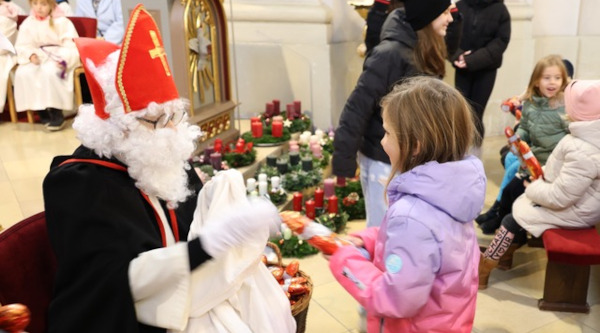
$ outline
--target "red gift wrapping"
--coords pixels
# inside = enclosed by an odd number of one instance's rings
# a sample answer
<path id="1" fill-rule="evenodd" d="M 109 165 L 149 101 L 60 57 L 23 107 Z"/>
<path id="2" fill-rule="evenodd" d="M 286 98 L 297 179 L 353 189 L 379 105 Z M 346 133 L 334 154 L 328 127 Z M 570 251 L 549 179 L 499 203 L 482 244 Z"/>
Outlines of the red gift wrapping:
<path id="1" fill-rule="evenodd" d="M 330 213 L 337 214 L 338 212 L 338 200 L 337 196 L 333 195 L 329 197 L 328 202 L 328 212 Z"/>
<path id="2" fill-rule="evenodd" d="M 314 195 L 315 207 L 320 208 L 322 208 L 324 203 L 324 193 L 323 189 L 319 188 L 318 187 L 315 191 Z"/>
<path id="3" fill-rule="evenodd" d="M 277 138 L 282 137 L 283 133 L 283 123 L 280 121 L 273 121 L 272 126 L 272 136 Z"/>
<path id="4" fill-rule="evenodd" d="M 302 209 L 302 200 L 303 198 L 301 193 L 300 192 L 297 192 L 293 193 L 293 210 L 296 211 L 301 211 Z"/>
<path id="5" fill-rule="evenodd" d="M 315 201 L 311 199 L 310 199 L 305 202 L 305 208 L 306 216 L 309 218 L 314 220 L 316 215 L 315 214 Z"/>

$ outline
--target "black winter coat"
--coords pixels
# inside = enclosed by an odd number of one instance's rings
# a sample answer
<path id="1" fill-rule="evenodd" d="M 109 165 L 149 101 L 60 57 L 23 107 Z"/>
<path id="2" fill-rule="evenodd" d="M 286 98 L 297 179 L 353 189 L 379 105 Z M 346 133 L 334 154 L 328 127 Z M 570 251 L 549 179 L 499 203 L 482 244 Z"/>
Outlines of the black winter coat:
<path id="1" fill-rule="evenodd" d="M 153 209 L 144 198 L 127 172 L 85 162 L 57 165 L 70 158 L 103 160 L 124 166 L 118 160 L 101 158 L 81 145 L 72 156 L 59 156 L 55 158 L 43 185 L 48 234 L 57 259 L 58 267 L 53 296 L 48 313 L 49 332 L 66 333 L 74 332 L 103 333 L 111 332 L 128 333 L 165 333 L 166 329 L 144 325 L 138 322 L 130 289 L 128 271 L 129 263 L 141 253 L 162 247 L 161 235 Z M 190 189 L 195 193 L 175 210 L 180 240 L 186 240 L 196 205 L 197 195 L 202 186 L 193 169 L 188 172 Z M 199 264 L 211 258 L 202 250 L 199 240 L 194 251 L 190 251 L 190 256 L 198 255 L 196 259 L 189 258 Z M 194 246 L 194 241 L 189 241 L 187 247 Z"/>
<path id="2" fill-rule="evenodd" d="M 463 29 L 460 47 L 451 58 L 452 61 L 456 60 L 463 52 L 470 50 L 472 53 L 464 57 L 468 68 L 462 70 L 470 71 L 489 70 L 497 69 L 501 66 L 503 54 L 507 47 L 510 39 L 511 31 L 511 19 L 507 8 L 504 4 L 502 0 L 462 0 L 455 3 L 463 17 Z"/>
<path id="3" fill-rule="evenodd" d="M 372 51 L 365 60 L 362 73 L 354 90 L 347 101 L 341 115 L 339 125 L 335 132 L 334 151 L 332 161 L 333 174 L 339 176 L 354 177 L 357 169 L 356 155 L 358 150 L 369 158 L 384 162 L 389 164 L 390 162 L 380 143 L 384 135 L 382 124 L 380 101 L 385 95 L 391 91 L 394 85 L 418 72 L 413 60 L 413 50 L 417 41 L 417 35 L 405 20 L 405 13 L 403 9 L 396 9 L 389 14 L 382 28 L 381 41 Z"/>

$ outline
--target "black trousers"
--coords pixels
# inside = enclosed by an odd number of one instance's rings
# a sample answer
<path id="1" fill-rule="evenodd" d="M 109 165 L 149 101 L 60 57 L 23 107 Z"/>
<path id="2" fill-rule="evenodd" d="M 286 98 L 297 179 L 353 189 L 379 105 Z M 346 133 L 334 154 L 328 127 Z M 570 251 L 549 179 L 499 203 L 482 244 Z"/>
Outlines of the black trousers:
<path id="1" fill-rule="evenodd" d="M 497 72 L 497 70 L 484 70 L 472 72 L 465 70 L 457 69 L 455 75 L 455 86 L 463 95 L 472 107 L 475 116 L 476 128 L 482 140 L 485 133 L 485 129 L 482 121 L 484 112 L 486 106 L 494 86 Z M 480 145 L 481 141 L 476 144 Z"/>

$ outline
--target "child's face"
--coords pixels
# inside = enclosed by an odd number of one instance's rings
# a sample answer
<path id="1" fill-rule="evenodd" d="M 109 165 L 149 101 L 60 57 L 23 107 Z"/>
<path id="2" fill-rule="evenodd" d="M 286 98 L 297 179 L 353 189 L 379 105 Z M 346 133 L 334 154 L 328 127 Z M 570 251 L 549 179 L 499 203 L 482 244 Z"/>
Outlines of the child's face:
<path id="1" fill-rule="evenodd" d="M 47 17 L 50 13 L 52 8 L 50 4 L 45 0 L 32 0 L 31 3 L 31 7 L 36 15 L 40 17 Z"/>
<path id="2" fill-rule="evenodd" d="M 536 85 L 542 95 L 548 98 L 551 98 L 555 96 L 559 93 L 563 80 L 562 74 L 558 66 L 549 66 L 544 69 L 541 76 Z"/>
<path id="3" fill-rule="evenodd" d="M 398 141 L 391 126 L 391 125 L 387 119 L 387 110 L 384 110 L 383 115 L 383 126 L 385 134 L 381 141 L 381 145 L 388 156 L 392 165 L 397 164 L 400 156 L 399 152 L 399 148 Z"/>

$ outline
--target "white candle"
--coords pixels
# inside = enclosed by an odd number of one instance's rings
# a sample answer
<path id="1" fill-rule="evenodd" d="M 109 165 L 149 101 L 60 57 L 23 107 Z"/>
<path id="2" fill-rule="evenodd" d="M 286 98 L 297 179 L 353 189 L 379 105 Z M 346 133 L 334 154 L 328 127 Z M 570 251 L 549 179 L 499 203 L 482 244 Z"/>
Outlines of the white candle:
<path id="1" fill-rule="evenodd" d="M 246 182 L 247 192 L 250 193 L 256 189 L 256 179 L 252 178 L 248 178 Z"/>
<path id="2" fill-rule="evenodd" d="M 259 191 L 259 195 L 262 196 L 266 194 L 267 194 L 268 185 L 266 181 L 262 182 L 259 181 L 258 186 Z"/>
<path id="3" fill-rule="evenodd" d="M 272 176 L 274 177 L 271 177 L 271 184 L 272 190 L 278 190 L 280 183 L 280 177 L 276 176 Z"/>
<path id="4" fill-rule="evenodd" d="M 323 138 L 324 132 L 322 130 L 318 129 L 316 131 L 315 129 L 315 134 L 319 139 L 319 140 Z"/>
<path id="5" fill-rule="evenodd" d="M 266 173 L 262 173 L 258 175 L 258 180 L 259 184 L 261 182 L 267 182 L 267 175 Z"/>

